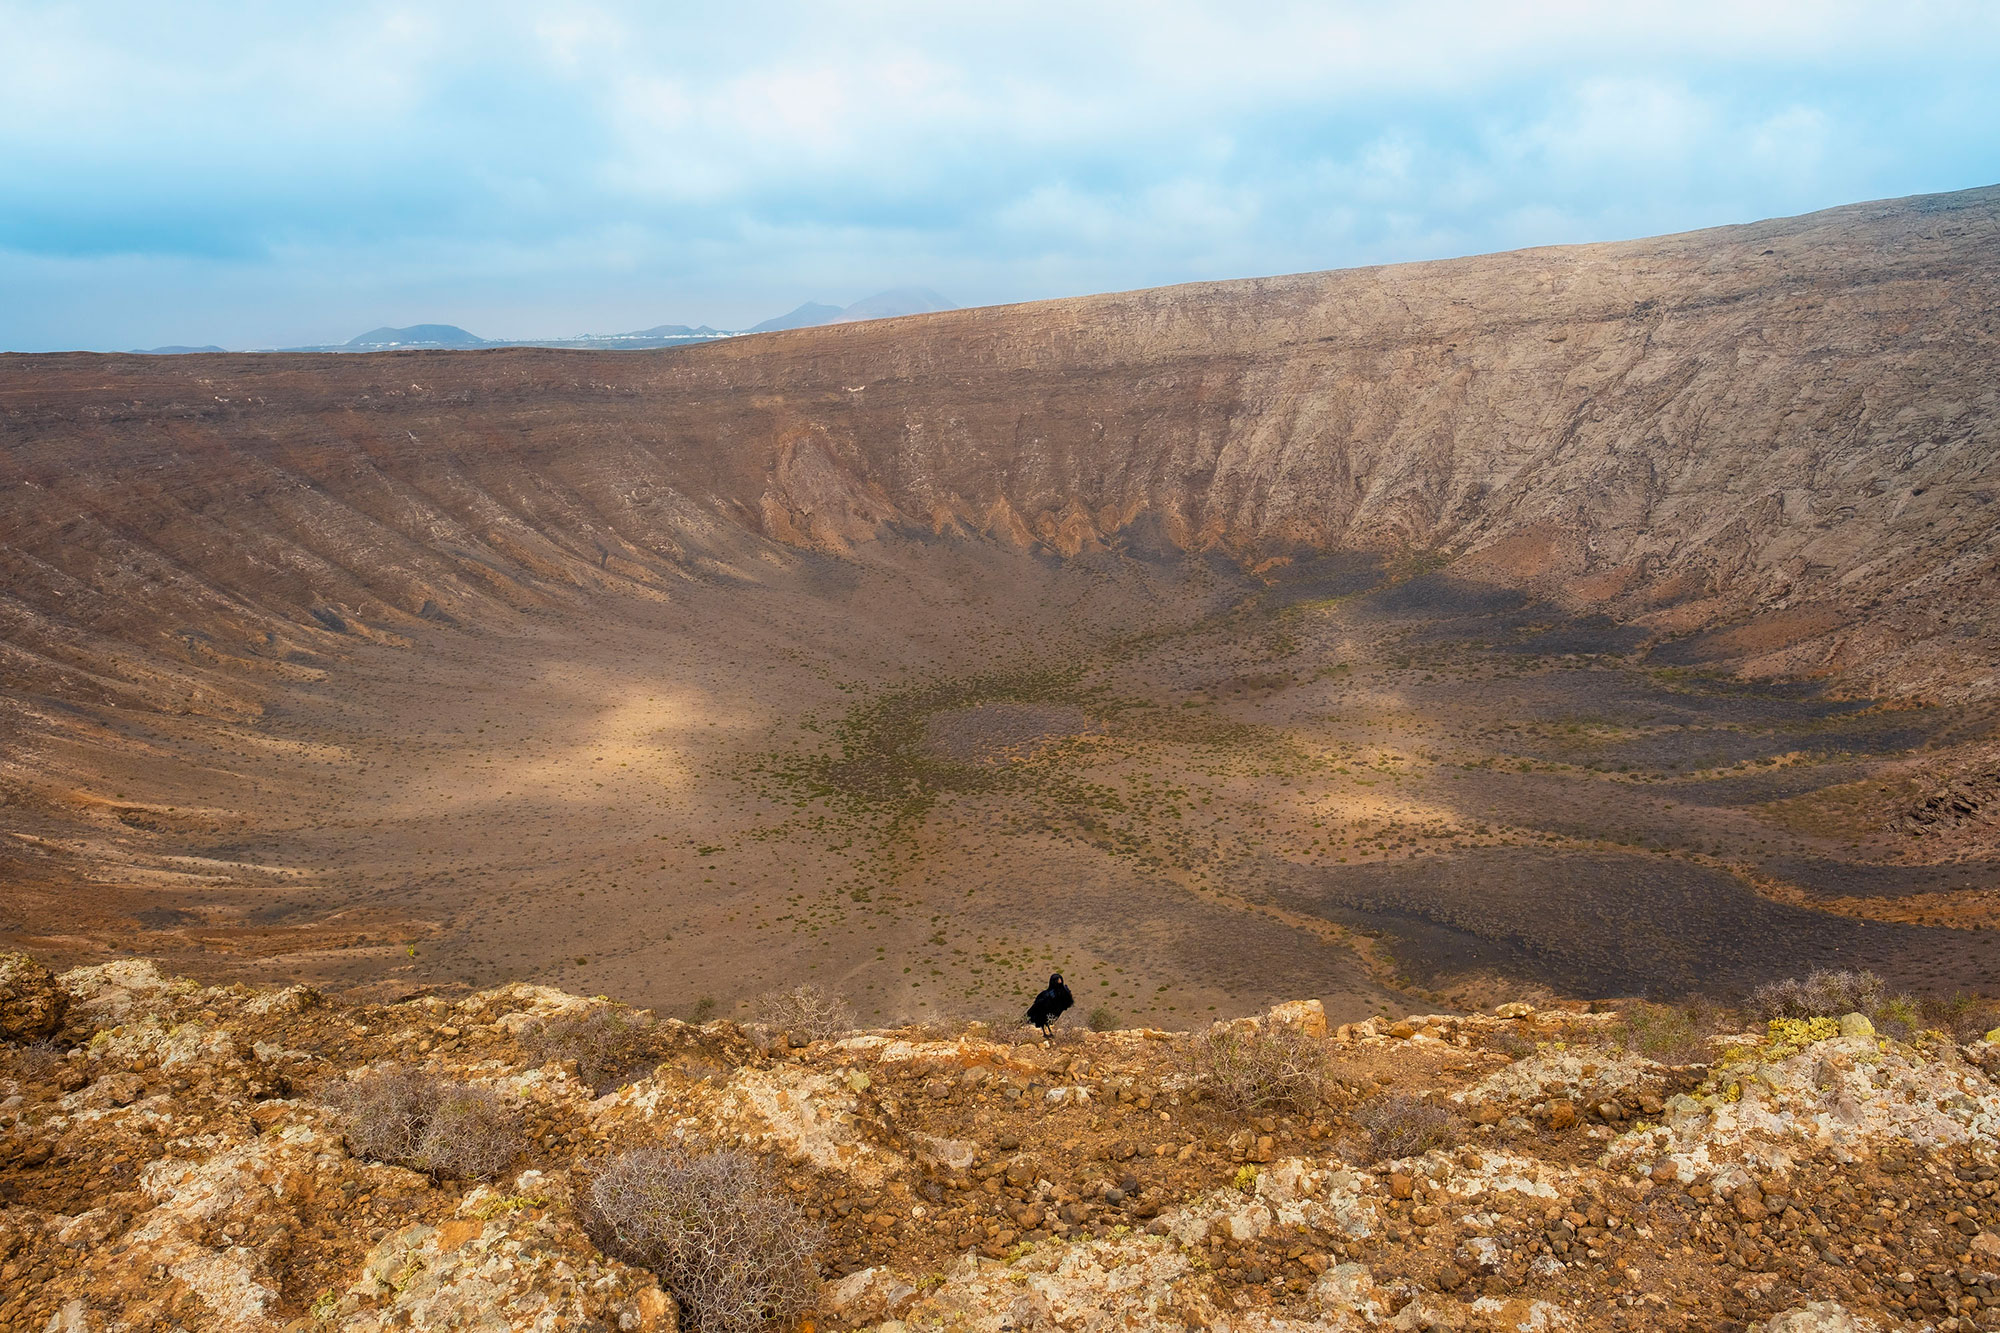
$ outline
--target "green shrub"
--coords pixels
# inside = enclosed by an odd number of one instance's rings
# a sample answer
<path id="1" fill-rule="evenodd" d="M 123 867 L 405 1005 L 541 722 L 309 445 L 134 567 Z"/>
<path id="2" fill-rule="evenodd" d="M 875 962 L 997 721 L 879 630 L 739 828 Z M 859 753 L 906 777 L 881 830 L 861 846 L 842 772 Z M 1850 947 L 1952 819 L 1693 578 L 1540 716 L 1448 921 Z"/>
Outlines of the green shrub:
<path id="1" fill-rule="evenodd" d="M 1995 1027 L 2000 1017 L 2000 1007 L 1990 1000 L 1962 992 L 1946 996 L 1922 996 L 1917 999 L 1919 1022 L 1923 1028 L 1945 1032 L 1958 1042 L 1970 1042 Z"/>
<path id="2" fill-rule="evenodd" d="M 1626 1049 L 1665 1064 L 1680 1065 L 1706 1063 L 1710 1055 L 1708 1038 L 1726 1028 L 1726 1011 L 1706 1000 L 1695 999 L 1676 1004 L 1633 1003 L 1624 1010 L 1621 1023 L 1613 1029 L 1611 1036 Z"/>

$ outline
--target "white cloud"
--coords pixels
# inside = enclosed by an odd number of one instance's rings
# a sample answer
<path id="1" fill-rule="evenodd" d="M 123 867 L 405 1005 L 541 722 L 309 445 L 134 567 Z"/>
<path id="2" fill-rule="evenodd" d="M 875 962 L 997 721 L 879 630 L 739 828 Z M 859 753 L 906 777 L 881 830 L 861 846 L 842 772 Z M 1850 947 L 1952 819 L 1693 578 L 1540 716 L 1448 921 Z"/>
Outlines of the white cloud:
<path id="1" fill-rule="evenodd" d="M 197 269 L 242 328 L 222 341 L 261 342 L 255 292 L 274 331 L 346 280 L 379 306 L 420 301 L 532 318 L 610 319 L 655 301 L 645 320 L 749 321 L 805 299 L 860 296 L 868 283 L 925 282 L 963 300 L 986 300 L 1644 233 L 2000 179 L 2000 7 L 1965 0 L 1641 3 L 1412 0 L 1403 4 L 1126 0 L 974 9 L 907 0 L 671 8 L 600 0 L 555 8 L 522 0 L 308 9 L 231 4 L 52 6 L 0 1 L 0 285 L 27 275 L 108 324 L 99 346 L 145 341 L 152 321 L 204 309 Z M 0 310 L 0 345 L 42 345 L 79 327 L 54 296 Z"/>

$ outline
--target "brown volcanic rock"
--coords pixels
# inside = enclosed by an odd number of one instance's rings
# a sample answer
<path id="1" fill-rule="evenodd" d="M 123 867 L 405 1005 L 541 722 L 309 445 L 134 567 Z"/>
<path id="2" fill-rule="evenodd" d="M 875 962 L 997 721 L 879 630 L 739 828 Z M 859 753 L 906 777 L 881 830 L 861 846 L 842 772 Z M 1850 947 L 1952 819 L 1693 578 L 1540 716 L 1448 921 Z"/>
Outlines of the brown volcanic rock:
<path id="1" fill-rule="evenodd" d="M 67 998 L 48 969 L 24 953 L 0 953 L 0 1041 L 39 1041 L 51 1037 L 59 1029 L 67 1004 Z"/>
<path id="2" fill-rule="evenodd" d="M 77 995 L 124 994 L 115 1016 L 57 1061 L 0 1058 L 0 1329 L 185 1329 L 237 1333 L 453 1328 L 673 1330 L 698 1326 L 699 1290 L 598 1253 L 584 1198 L 616 1153 L 665 1144 L 748 1153 L 818 1239 L 819 1327 L 845 1331 L 894 1317 L 915 1328 L 1117 1326 L 1143 1332 L 1334 1329 L 1992 1328 L 2000 1269 L 2000 1170 L 1992 1136 L 2000 1089 L 1977 1064 L 1992 1044 L 1829 1036 L 1795 1048 L 1752 1030 L 1716 1042 L 1709 1066 L 1668 1069 L 1616 1048 L 1620 1015 L 1539 1010 L 1533 1049 L 1518 1041 L 1521 1020 L 1436 1013 L 1350 1024 L 1308 1038 L 1346 1075 L 1305 1101 L 1252 1116 L 1223 1106 L 1189 1060 L 1200 1033 L 1130 1030 L 1000 1042 L 987 1028 L 867 1030 L 793 1049 L 733 1023 L 646 1022 L 646 1059 L 605 1096 L 535 1044 L 538 1023 L 610 1004 L 526 985 L 375 1006 L 173 979 L 139 959 L 62 976 Z M 530 1130 L 520 1158 L 488 1184 L 437 1178 L 358 1156 L 330 1094 L 358 1072 L 393 1062 L 480 1088 L 515 1105 Z M 1500 1109 L 1501 1119 L 1458 1123 L 1423 1153 L 1377 1162 L 1365 1128 L 1369 1105 L 1396 1098 Z M 1525 1119 L 1551 1089 L 1667 1080 L 1679 1091 L 1646 1118 L 1599 1117 L 1541 1133 Z M 1241 1037 L 1299 1016 L 1294 1005 L 1232 1026 Z"/>
<path id="3" fill-rule="evenodd" d="M 205 662 L 266 669 L 283 652 L 394 632 L 421 617 L 485 618 L 618 585 L 662 590 L 684 571 L 733 567 L 768 539 L 840 551 L 891 525 L 972 532 L 1070 554 L 1105 543 L 1217 548 L 1252 557 L 1308 547 L 1439 552 L 1469 574 L 1531 587 L 1668 632 L 1700 631 L 1679 655 L 1771 672 L 1842 671 L 1890 691 L 1992 691 L 1995 332 L 2000 190 L 1985 188 L 1646 241 L 1178 288 L 817 328 L 653 354 L 483 351 L 359 356 L 15 357 L 0 359 L 0 633 L 11 646 L 10 685 L 70 697 L 130 698 L 165 707 L 222 707 Z"/>

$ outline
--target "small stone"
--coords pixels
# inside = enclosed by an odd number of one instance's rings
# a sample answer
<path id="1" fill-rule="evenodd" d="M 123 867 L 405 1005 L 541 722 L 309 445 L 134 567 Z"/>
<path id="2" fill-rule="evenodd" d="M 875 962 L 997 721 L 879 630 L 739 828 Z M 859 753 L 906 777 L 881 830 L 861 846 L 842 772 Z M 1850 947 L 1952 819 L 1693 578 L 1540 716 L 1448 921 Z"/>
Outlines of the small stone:
<path id="1" fill-rule="evenodd" d="M 1411 1199 L 1414 1194 L 1414 1180 L 1407 1172 L 1396 1172 L 1389 1177 L 1389 1191 L 1393 1198 L 1403 1200 Z"/>
<path id="2" fill-rule="evenodd" d="M 1666 1184 L 1675 1182 L 1679 1179 L 1678 1166 L 1670 1159 L 1662 1159 L 1653 1165 L 1649 1173 L 1650 1179 L 1657 1184 Z"/>
<path id="3" fill-rule="evenodd" d="M 135 1073 L 121 1073 L 94 1080 L 84 1097 L 90 1105 L 100 1107 L 122 1107 L 130 1105 L 144 1095 L 145 1085 L 143 1078 Z"/>
<path id="4" fill-rule="evenodd" d="M 1567 1099 L 1557 1099 L 1549 1103 L 1545 1115 L 1548 1126 L 1553 1130 L 1564 1130 L 1577 1124 L 1578 1116 L 1574 1103 Z"/>
<path id="5" fill-rule="evenodd" d="M 668 1333 L 677 1326 L 677 1312 L 671 1298 L 663 1290 L 656 1286 L 641 1291 L 636 1299 L 634 1311 L 638 1333 Z"/>
<path id="6" fill-rule="evenodd" d="M 1840 1035 L 1844 1038 L 1871 1038 L 1875 1036 L 1875 1028 L 1868 1018 L 1858 1012 L 1851 1012 L 1840 1017 L 1839 1022 Z"/>
<path id="7" fill-rule="evenodd" d="M 285 1120 L 289 1112 L 295 1109 L 292 1104 L 282 1101 L 265 1101 L 256 1104 L 249 1111 L 250 1121 L 259 1133 L 267 1132 L 274 1126 Z"/>
<path id="8" fill-rule="evenodd" d="M 1406 1040 L 1415 1036 L 1417 1032 L 1415 1025 L 1405 1020 L 1392 1025 L 1388 1030 L 1388 1035 L 1400 1039 Z"/>
<path id="9" fill-rule="evenodd" d="M 1525 1019 L 1533 1016 L 1536 1011 L 1533 1006 L 1524 1002 L 1517 1001 L 1502 1004 L 1495 1009 L 1496 1016 L 1502 1019 L 1513 1020 Z"/>

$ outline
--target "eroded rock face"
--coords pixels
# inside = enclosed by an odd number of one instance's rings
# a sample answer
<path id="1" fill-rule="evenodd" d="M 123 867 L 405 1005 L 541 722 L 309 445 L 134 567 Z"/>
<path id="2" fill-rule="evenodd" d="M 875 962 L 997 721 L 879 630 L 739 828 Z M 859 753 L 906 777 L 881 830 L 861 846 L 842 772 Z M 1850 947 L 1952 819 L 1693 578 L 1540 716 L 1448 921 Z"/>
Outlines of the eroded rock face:
<path id="1" fill-rule="evenodd" d="M 1446 551 L 1469 576 L 1548 591 L 1664 632 L 1706 631 L 1691 654 L 1771 670 L 1844 670 L 1893 692 L 1944 687 L 1990 694 L 1996 638 L 1990 570 L 1994 406 L 1990 395 L 1998 190 L 1981 189 L 1642 241 L 1101 296 L 776 334 L 650 356 L 519 350 L 368 357 L 18 358 L 0 371 L 0 448 L 22 482 L 0 494 L 1 572 L 23 612 L 4 631 L 54 691 L 70 646 L 100 633 L 152 655 L 160 626 L 240 647 L 269 634 L 336 647 L 344 635 L 508 613 L 510 588 L 656 591 L 685 570 L 764 542 L 846 552 L 894 528 L 960 533 L 1070 556 L 1126 543 L 1273 556 L 1309 549 Z M 69 596 L 73 569 L 145 578 L 143 606 Z M 165 492 L 178 508 L 135 550 L 119 526 Z M 565 495 L 509 511 L 498 534 L 492 496 Z M 377 426 L 359 435 L 324 427 L 359 410 Z M 242 525 L 221 541 L 195 515 L 223 515 Z"/>
<path id="2" fill-rule="evenodd" d="M 530 1171 L 504 1191 L 481 1187 L 466 1196 L 450 1219 L 400 1230 L 370 1251 L 355 1282 L 341 1296 L 328 1324 L 342 1333 L 384 1333 L 399 1329 L 459 1329 L 514 1333 L 563 1333 L 591 1326 L 628 1333 L 677 1333 L 676 1308 L 652 1276 L 599 1254 L 545 1192 L 551 1184 Z"/>

